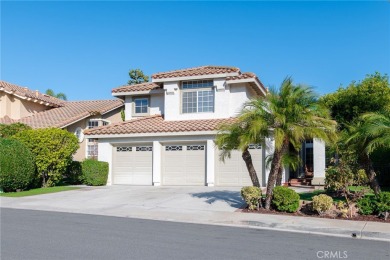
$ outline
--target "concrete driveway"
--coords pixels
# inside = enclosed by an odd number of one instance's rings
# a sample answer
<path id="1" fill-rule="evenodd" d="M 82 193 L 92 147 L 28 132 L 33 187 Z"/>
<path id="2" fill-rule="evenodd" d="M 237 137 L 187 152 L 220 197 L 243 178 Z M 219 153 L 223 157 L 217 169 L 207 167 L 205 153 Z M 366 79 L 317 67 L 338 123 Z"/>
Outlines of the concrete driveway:
<path id="1" fill-rule="evenodd" d="M 136 216 L 141 217 L 145 214 L 155 212 L 171 214 L 178 213 L 193 213 L 202 211 L 207 212 L 233 212 L 242 206 L 244 203 L 240 195 L 240 188 L 202 187 L 169 187 L 137 186 L 113 185 L 115 186 L 91 187 L 82 187 L 81 189 L 56 193 L 26 197 L 14 198 L 0 197 L 1 207 L 55 211 L 80 213 L 125 216 Z"/>

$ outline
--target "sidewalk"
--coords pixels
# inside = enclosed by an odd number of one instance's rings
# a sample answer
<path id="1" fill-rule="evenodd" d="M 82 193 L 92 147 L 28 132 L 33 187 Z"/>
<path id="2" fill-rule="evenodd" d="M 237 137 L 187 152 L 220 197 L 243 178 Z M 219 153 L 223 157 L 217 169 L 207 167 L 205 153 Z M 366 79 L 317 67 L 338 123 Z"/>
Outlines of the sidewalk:
<path id="1" fill-rule="evenodd" d="M 390 223 L 342 220 L 308 217 L 250 213 L 243 213 L 235 208 L 229 207 L 222 207 L 220 201 L 205 205 L 200 204 L 196 205 L 196 203 L 205 202 L 198 198 L 191 198 L 195 201 L 192 206 L 185 207 L 192 202 L 187 201 L 183 194 L 178 193 L 175 198 L 164 197 L 157 203 L 148 203 L 147 200 L 155 199 L 150 195 L 153 194 L 148 192 L 144 202 L 136 204 L 127 199 L 119 201 L 117 195 L 116 199 L 104 197 L 99 198 L 97 194 L 101 195 L 114 193 L 113 188 L 101 188 L 88 195 L 88 190 L 69 191 L 65 192 L 20 198 L 12 198 L 0 197 L 0 206 L 6 208 L 26 209 L 78 213 L 133 218 L 190 223 L 219 225 L 255 228 L 318 234 L 334 236 L 351 237 L 355 234 L 356 238 L 388 241 L 390 242 Z"/>

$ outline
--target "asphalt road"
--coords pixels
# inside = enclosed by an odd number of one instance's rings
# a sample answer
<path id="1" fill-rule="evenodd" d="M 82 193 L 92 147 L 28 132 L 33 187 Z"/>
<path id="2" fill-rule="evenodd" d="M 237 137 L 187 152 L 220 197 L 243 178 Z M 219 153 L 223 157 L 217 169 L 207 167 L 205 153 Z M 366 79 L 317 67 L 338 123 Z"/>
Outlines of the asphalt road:
<path id="1" fill-rule="evenodd" d="M 229 259 L 377 259 L 390 259 L 390 243 L 380 241 L 364 240 L 297 233 L 242 228 L 168 222 L 90 215 L 1 208 L 1 238 L 0 258 L 4 260 L 13 259 L 126 259 Z"/>

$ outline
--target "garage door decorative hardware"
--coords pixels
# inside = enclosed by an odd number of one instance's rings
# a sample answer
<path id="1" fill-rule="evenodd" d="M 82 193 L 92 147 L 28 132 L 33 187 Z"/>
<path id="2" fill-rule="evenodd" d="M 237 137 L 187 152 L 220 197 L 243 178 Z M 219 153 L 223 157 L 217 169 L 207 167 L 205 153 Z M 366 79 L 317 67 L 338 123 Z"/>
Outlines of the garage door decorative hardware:
<path id="1" fill-rule="evenodd" d="M 122 147 L 117 147 L 117 152 L 131 152 L 132 151 L 132 147 L 124 146 Z"/>
<path id="2" fill-rule="evenodd" d="M 248 148 L 251 149 L 261 149 L 261 145 L 259 144 L 250 144 Z"/>
<path id="3" fill-rule="evenodd" d="M 166 146 L 165 149 L 167 151 L 182 151 L 182 146 L 178 146 L 172 145 L 170 146 Z"/>
<path id="4" fill-rule="evenodd" d="M 203 145 L 189 145 L 188 147 L 187 145 L 187 150 L 191 150 L 193 151 L 200 150 L 204 150 L 205 148 L 205 146 Z"/>
<path id="5" fill-rule="evenodd" d="M 152 146 L 137 146 L 136 149 L 136 151 L 152 151 Z"/>

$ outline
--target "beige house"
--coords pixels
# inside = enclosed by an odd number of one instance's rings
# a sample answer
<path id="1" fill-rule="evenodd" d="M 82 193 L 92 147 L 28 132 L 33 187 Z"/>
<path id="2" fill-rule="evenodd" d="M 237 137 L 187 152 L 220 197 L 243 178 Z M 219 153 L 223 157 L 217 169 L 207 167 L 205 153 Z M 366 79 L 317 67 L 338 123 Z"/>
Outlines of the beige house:
<path id="1" fill-rule="evenodd" d="M 56 127 L 65 129 L 74 134 L 78 137 L 80 148 L 74 156 L 74 160 L 82 160 L 85 158 L 98 157 L 98 149 L 97 140 L 92 138 L 84 138 L 83 130 L 119 122 L 121 121 L 120 111 L 124 105 L 123 101 L 119 99 L 113 100 L 68 101 L 64 101 L 30 89 L 2 81 L 0 81 L 0 124 L 9 124 L 18 122 L 26 124 L 34 128 L 39 128 Z"/>

